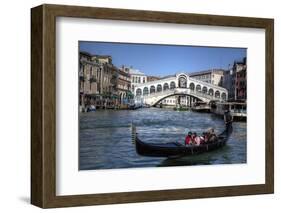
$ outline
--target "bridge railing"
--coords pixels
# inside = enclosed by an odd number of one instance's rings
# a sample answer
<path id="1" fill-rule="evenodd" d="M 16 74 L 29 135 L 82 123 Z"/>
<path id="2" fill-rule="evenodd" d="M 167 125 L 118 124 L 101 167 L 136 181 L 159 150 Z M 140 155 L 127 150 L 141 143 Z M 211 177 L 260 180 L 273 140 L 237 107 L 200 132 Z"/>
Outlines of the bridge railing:
<path id="1" fill-rule="evenodd" d="M 149 97 L 147 96 L 152 97 L 156 97 L 160 95 L 161 97 L 161 95 L 165 95 L 172 94 L 173 93 L 175 89 L 170 89 L 168 90 L 162 90 L 161 92 L 157 92 L 146 94 L 148 95 L 143 95 L 143 97 Z"/>
<path id="2" fill-rule="evenodd" d="M 201 92 L 194 90 L 190 90 L 190 92 L 191 96 L 192 94 L 198 96 L 198 97 L 202 97 L 212 100 L 224 100 L 220 97 L 215 97 L 215 95 L 210 95 L 206 93 Z"/>
<path id="3" fill-rule="evenodd" d="M 182 94 L 193 95 L 204 98 L 211 100 L 224 100 L 220 97 L 215 97 L 215 95 L 210 95 L 206 93 L 202 93 L 204 92 L 189 89 L 177 88 L 174 89 L 164 90 L 160 92 L 150 93 L 146 95 L 143 95 L 143 97 L 154 97 L 172 94 Z"/>

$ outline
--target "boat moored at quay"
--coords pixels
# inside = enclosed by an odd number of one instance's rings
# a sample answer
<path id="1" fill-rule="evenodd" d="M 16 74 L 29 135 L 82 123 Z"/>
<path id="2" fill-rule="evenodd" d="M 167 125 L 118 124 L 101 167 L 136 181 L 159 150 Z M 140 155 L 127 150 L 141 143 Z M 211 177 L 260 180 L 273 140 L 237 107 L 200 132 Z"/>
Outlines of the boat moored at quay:
<path id="1" fill-rule="evenodd" d="M 195 102 L 193 106 L 191 108 L 192 111 L 199 112 L 204 112 L 209 113 L 210 111 L 210 105 L 208 103 L 200 101 L 196 102 Z"/>
<path id="2" fill-rule="evenodd" d="M 233 119 L 233 121 L 246 121 L 247 119 L 247 104 L 244 102 L 210 102 L 210 111 L 216 115 L 223 117 L 226 111 L 229 111 Z"/>

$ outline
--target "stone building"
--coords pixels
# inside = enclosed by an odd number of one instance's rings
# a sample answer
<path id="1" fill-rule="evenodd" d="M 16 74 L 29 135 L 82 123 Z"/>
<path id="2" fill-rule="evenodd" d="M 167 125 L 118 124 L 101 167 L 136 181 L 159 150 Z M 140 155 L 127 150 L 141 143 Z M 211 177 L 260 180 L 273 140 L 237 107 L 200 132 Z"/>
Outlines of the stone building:
<path id="1" fill-rule="evenodd" d="M 138 70 L 134 69 L 130 67 L 131 68 L 124 68 L 127 69 L 130 75 L 131 83 L 131 89 L 132 93 L 134 93 L 135 85 L 145 83 L 147 82 L 147 76 L 145 74 Z"/>
<path id="2" fill-rule="evenodd" d="M 233 72 L 233 69 L 231 69 L 224 72 L 224 77 L 223 84 L 222 86 L 228 90 L 228 100 L 235 100 L 235 79 L 234 75 L 235 76 Z"/>
<path id="3" fill-rule="evenodd" d="M 121 105 L 124 104 L 128 104 L 133 97 L 133 95 L 131 91 L 131 76 L 128 68 L 123 67 L 117 70 L 118 75 L 116 85 L 116 89 L 118 97 L 119 102 Z"/>
<path id="4" fill-rule="evenodd" d="M 222 86 L 223 82 L 224 71 L 226 70 L 220 69 L 209 69 L 211 70 L 202 71 L 191 73 L 188 75 L 191 77 L 204 82 L 212 84 L 218 86 Z"/>
<path id="5" fill-rule="evenodd" d="M 103 67 L 99 65 L 97 61 L 93 60 L 92 61 L 92 56 L 88 53 L 84 52 L 80 52 L 79 59 L 79 91 L 80 95 L 79 100 L 79 105 L 83 106 L 83 107 L 90 104 L 90 101 L 91 97 L 98 94 L 97 84 L 97 79 L 98 73 L 100 73 Z"/>
<path id="6" fill-rule="evenodd" d="M 84 108 L 89 105 L 94 105 L 98 107 L 101 107 L 113 105 L 113 100 L 116 95 L 116 92 L 114 86 L 114 73 L 117 72 L 117 68 L 113 66 L 111 56 L 106 56 L 92 55 L 86 52 L 80 52 L 79 59 L 79 90 L 80 94 L 79 103 L 82 108 Z"/>
<path id="7" fill-rule="evenodd" d="M 147 82 L 156 81 L 156 80 L 160 80 L 162 78 L 155 76 L 147 76 Z"/>

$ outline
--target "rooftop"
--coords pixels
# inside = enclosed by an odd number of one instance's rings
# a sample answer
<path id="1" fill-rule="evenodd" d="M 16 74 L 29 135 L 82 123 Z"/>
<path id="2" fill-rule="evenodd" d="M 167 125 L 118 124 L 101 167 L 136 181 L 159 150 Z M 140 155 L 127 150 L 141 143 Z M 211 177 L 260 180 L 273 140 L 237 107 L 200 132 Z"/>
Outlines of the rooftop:
<path id="1" fill-rule="evenodd" d="M 81 56 L 82 55 L 85 55 L 89 57 L 104 58 L 111 58 L 111 56 L 109 55 L 94 55 L 96 54 L 93 55 L 88 52 L 84 51 L 80 51 Z"/>
<path id="2" fill-rule="evenodd" d="M 145 74 L 138 70 L 134 69 L 131 69 L 130 67 L 129 72 L 132 76 L 133 75 L 145 75 Z"/>
<path id="3" fill-rule="evenodd" d="M 197 72 L 189 73 L 189 76 L 192 76 L 190 77 L 194 76 L 208 74 L 213 72 L 222 73 L 227 70 L 219 69 L 211 69 L 209 70 L 199 71 Z"/>
<path id="4" fill-rule="evenodd" d="M 161 77 L 160 79 L 164 79 L 172 77 L 173 77 L 177 76 L 174 74 L 173 75 L 169 75 Z"/>

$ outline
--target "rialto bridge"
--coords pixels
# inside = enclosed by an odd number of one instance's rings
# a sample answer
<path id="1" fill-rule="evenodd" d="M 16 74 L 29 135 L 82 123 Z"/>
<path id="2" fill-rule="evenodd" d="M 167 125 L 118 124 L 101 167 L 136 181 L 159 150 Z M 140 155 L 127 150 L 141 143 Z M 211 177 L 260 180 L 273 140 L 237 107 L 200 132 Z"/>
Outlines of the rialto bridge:
<path id="1" fill-rule="evenodd" d="M 158 104 L 163 100 L 169 97 L 176 96 L 178 97 L 189 96 L 190 106 L 194 101 L 200 100 L 208 103 L 213 100 L 226 101 L 228 96 L 228 92 L 225 88 L 201 81 L 195 79 L 190 77 L 186 73 L 182 73 L 175 76 L 162 79 L 145 83 L 135 85 L 134 91 L 135 99 L 136 103 L 148 104 L 149 105 L 154 106 Z"/>

